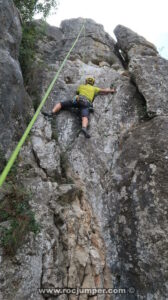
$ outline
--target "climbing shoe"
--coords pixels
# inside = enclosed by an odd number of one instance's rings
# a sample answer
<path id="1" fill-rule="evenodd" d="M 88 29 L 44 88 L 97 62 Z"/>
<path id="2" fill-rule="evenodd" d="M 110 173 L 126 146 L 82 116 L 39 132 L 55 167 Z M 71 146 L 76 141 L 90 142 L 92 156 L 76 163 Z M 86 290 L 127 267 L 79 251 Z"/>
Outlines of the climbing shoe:
<path id="1" fill-rule="evenodd" d="M 42 111 L 42 113 L 45 117 L 52 118 L 55 114 L 53 112 L 49 113 Z"/>
<path id="2" fill-rule="evenodd" d="M 84 127 L 82 127 L 81 131 L 83 132 L 86 138 L 90 138 L 91 137 L 86 128 Z"/>

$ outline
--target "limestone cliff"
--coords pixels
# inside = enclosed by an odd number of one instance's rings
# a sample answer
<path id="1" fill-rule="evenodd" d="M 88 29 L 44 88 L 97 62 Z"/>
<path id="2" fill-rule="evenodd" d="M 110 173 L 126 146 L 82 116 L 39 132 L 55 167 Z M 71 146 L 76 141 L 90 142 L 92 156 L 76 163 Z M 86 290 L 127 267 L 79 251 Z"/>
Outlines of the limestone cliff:
<path id="1" fill-rule="evenodd" d="M 168 177 L 167 166 L 168 155 L 166 134 L 168 126 L 167 112 L 168 108 L 168 89 L 166 82 L 168 71 L 168 61 L 159 56 L 154 45 L 124 26 L 118 25 L 115 30 L 117 43 L 105 32 L 102 26 L 87 18 L 85 37 L 82 35 L 79 40 L 57 81 L 44 109 L 49 112 L 55 103 L 72 98 L 79 84 L 84 83 L 86 75 L 94 75 L 97 85 L 103 88 L 113 86 L 117 93 L 104 96 L 97 96 L 94 102 L 94 112 L 90 118 L 90 139 L 86 140 L 80 131 L 81 121 L 76 111 L 61 111 L 52 121 L 40 114 L 29 139 L 22 149 L 18 159 L 17 177 L 31 193 L 30 204 L 42 229 L 36 236 L 32 233 L 27 235 L 23 245 L 19 247 L 14 256 L 6 256 L 1 248 L 0 299 L 8 300 L 37 299 L 54 299 L 54 295 L 40 294 L 38 288 L 109 288 L 124 289 L 135 288 L 123 294 L 105 294 L 57 295 L 57 299 L 129 299 L 166 300 L 168 295 L 167 284 L 167 249 L 167 181 Z M 64 21 L 59 28 L 47 25 L 45 36 L 37 42 L 36 60 L 30 81 L 31 91 L 36 90 L 37 98 L 32 101 L 39 102 L 82 25 L 84 20 L 80 18 Z M 16 23 L 20 27 L 12 1 L 0 1 L 8 20 L 11 11 Z M 20 83 L 18 83 L 12 96 L 5 94 L 6 103 L 17 107 L 16 97 L 20 95 Z M 4 106 L 4 97 L 0 97 L 2 112 L 15 122 L 10 110 Z M 0 51 L 9 53 L 6 42 L 0 42 Z M 15 40 L 11 32 L 13 39 L 13 49 L 17 49 L 20 36 Z M 10 140 L 7 130 L 5 125 L 4 134 L 6 140 Z M 9 148 L 5 143 L 6 150 L 11 151 L 13 143 L 9 144 Z M 4 190 L 0 198 L 2 204 L 5 198 Z M 17 116 L 25 115 L 18 110 Z M 4 82 L 0 77 L 2 91 Z M 12 90 L 13 86 L 10 82 L 8 89 Z M 3 72 L 10 72 L 6 68 L 2 68 Z M 8 31 L 5 25 L 1 30 Z M 1 144 L 4 137 L 0 136 Z M 35 23 L 40 27 L 40 22 Z M 5 35 L 1 35 L 2 41 Z"/>
<path id="2" fill-rule="evenodd" d="M 20 66 L 18 62 L 19 51 L 19 47 L 21 39 L 21 27 L 18 12 L 13 3 L 13 2 L 8 0 L 4 1 L 0 0 L 0 20 L 1 24 L 0 29 L 0 93 L 0 139 L 1 143 L 0 148 L 6 151 L 13 141 L 16 141 L 22 132 L 25 127 L 26 122 L 30 115 L 31 101 L 26 92 L 24 88 L 23 80 L 21 71 Z"/>

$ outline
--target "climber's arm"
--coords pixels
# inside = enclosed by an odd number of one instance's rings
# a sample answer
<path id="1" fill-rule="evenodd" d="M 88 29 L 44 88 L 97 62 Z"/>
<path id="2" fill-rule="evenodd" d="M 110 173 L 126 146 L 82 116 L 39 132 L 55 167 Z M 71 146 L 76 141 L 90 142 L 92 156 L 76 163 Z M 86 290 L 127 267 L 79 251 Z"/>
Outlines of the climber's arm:
<path id="1" fill-rule="evenodd" d="M 111 93 L 115 93 L 115 90 L 113 89 L 106 88 L 108 89 L 100 89 L 99 94 L 103 95 Z"/>

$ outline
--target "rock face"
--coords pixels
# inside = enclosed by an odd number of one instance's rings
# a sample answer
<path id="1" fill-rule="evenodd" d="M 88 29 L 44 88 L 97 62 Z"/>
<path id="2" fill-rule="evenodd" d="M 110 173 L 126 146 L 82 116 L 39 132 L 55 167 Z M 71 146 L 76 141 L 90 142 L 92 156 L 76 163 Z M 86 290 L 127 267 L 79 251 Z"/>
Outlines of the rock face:
<path id="1" fill-rule="evenodd" d="M 23 147 L 18 160 L 18 178 L 32 194 L 30 204 L 41 227 L 41 231 L 35 238 L 32 233 L 27 236 L 24 246 L 20 247 L 14 257 L 6 257 L 1 248 L 1 269 L 0 273 L 1 291 L 1 299 L 54 299 L 50 292 L 39 293 L 38 288 L 116 288 L 115 292 L 107 294 L 56 295 L 58 299 L 120 299 L 129 300 L 133 299 L 165 300 L 167 296 L 167 218 L 166 203 L 168 191 L 167 186 L 167 140 L 165 136 L 168 125 L 167 116 L 166 89 L 161 89 L 159 99 L 159 91 L 153 88 L 155 77 L 151 78 L 151 67 L 157 59 L 156 77 L 159 85 L 166 81 L 166 61 L 159 56 L 154 46 L 127 28 L 120 26 L 115 29 L 118 44 L 104 31 L 102 26 L 91 20 L 85 20 L 85 39 L 81 35 L 78 45 L 73 51 L 58 79 L 44 109 L 50 111 L 55 103 L 72 98 L 79 84 L 84 83 L 87 75 L 94 75 L 97 86 L 104 88 L 113 85 L 117 93 L 104 96 L 97 96 L 94 102 L 94 112 L 90 117 L 90 129 L 91 139 L 87 140 L 80 131 L 81 123 L 80 117 L 76 111 L 61 111 L 52 121 L 40 115 L 32 131 L 30 140 Z M 37 87 L 38 98 L 41 98 L 49 84 L 83 23 L 83 19 L 63 21 L 60 29 L 47 25 L 45 37 L 37 42 L 37 62 L 34 66 L 34 74 L 31 84 Z M 116 293 L 117 289 L 125 289 L 124 293 Z M 122 51 L 122 59 L 116 48 Z M 39 62 L 43 63 L 42 70 Z M 128 69 L 123 68 L 127 63 Z"/>
<path id="2" fill-rule="evenodd" d="M 87 19 L 87 22 L 85 22 L 85 30 L 82 31 L 81 37 L 70 57 L 71 61 L 78 59 L 80 59 L 86 63 L 90 61 L 97 65 L 103 61 L 107 61 L 111 65 L 117 63 L 121 66 L 121 63 L 115 54 L 115 43 L 114 38 L 110 37 L 108 33 L 104 32 L 103 26 L 94 22 L 93 20 Z M 68 21 L 63 21 L 60 28 L 50 27 L 52 26 L 46 28 L 47 32 L 47 44 L 40 44 L 40 47 L 46 60 L 50 63 L 53 61 L 55 64 L 55 61 L 63 60 L 72 45 L 72 41 L 75 39 L 81 28 L 84 23 L 84 19 L 78 18 L 80 19 L 72 19 Z M 36 23 L 40 25 L 41 22 L 36 21 Z"/>
<path id="3" fill-rule="evenodd" d="M 120 154 L 116 162 L 116 166 L 115 171 L 112 177 L 111 192 L 118 204 L 118 224 L 117 228 L 118 244 L 118 252 L 119 256 L 121 281 L 125 281 L 126 285 L 133 286 L 139 286 L 140 294 L 146 292 L 145 298 L 150 299 L 166 299 L 167 292 L 165 283 L 167 276 L 167 236 L 168 232 L 166 203 L 167 187 L 164 183 L 168 176 L 167 167 L 167 142 L 165 139 L 165 131 L 167 131 L 168 123 L 167 117 L 164 116 L 155 118 L 150 121 L 131 129 L 123 138 Z M 162 289 L 162 296 L 159 294 Z"/>
<path id="4" fill-rule="evenodd" d="M 0 0 L 0 20 L 1 24 L 0 29 L 0 138 L 1 150 L 6 151 L 12 143 L 12 141 L 16 141 L 23 131 L 25 127 L 26 122 L 31 105 L 31 101 L 26 93 L 24 88 L 22 75 L 19 63 L 18 62 L 19 51 L 19 47 L 21 39 L 21 27 L 18 13 L 12 1 L 8 0 Z"/>
<path id="5" fill-rule="evenodd" d="M 128 62 L 128 68 L 131 75 L 132 79 L 135 83 L 137 85 L 138 89 L 145 99 L 146 102 L 148 115 L 152 116 L 159 115 L 168 115 L 168 87 L 166 79 L 168 75 L 168 61 L 160 57 L 154 45 L 153 45 L 129 29 L 120 25 L 115 28 L 114 31 L 118 41 L 118 46 L 123 52 Z"/>

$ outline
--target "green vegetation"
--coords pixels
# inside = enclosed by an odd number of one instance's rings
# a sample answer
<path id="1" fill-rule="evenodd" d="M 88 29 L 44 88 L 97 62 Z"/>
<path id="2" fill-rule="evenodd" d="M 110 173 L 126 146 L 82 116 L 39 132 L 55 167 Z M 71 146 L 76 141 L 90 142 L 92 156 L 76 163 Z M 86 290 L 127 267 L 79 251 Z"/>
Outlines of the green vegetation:
<path id="1" fill-rule="evenodd" d="M 14 2 L 17 8 L 19 9 L 23 22 L 31 21 L 34 15 L 40 13 L 45 18 L 49 15 L 52 9 L 56 10 L 58 5 L 58 0 L 42 0 L 44 1 L 38 0 L 14 0 Z"/>
<path id="2" fill-rule="evenodd" d="M 23 244 L 27 233 L 32 232 L 36 234 L 39 232 L 40 228 L 39 224 L 36 222 L 34 214 L 31 210 L 29 203 L 30 198 L 30 194 L 26 191 L 24 189 L 21 185 L 8 185 L 9 191 L 8 195 L 6 195 L 4 200 L 0 208 L 0 222 L 8 221 L 6 226 L 0 226 L 1 230 L 1 243 L 4 249 L 6 254 L 11 255 L 15 254 L 17 249 Z"/>
<path id="3" fill-rule="evenodd" d="M 23 77 L 27 86 L 28 82 L 28 78 L 30 77 L 31 69 L 32 65 L 35 60 L 35 44 L 40 37 L 45 34 L 45 21 L 39 30 L 32 21 L 35 14 L 40 14 L 43 20 L 51 13 L 52 9 L 56 11 L 58 4 L 58 0 L 42 0 L 44 1 L 38 0 L 14 0 L 14 2 L 20 13 L 21 18 L 22 22 L 22 41 L 20 46 L 20 50 L 19 59 L 21 67 L 23 73 Z"/>
<path id="4" fill-rule="evenodd" d="M 21 67 L 24 80 L 26 85 L 28 84 L 28 80 L 31 76 L 32 68 L 32 66 L 35 60 L 35 55 L 36 53 L 35 48 L 35 44 L 40 37 L 41 39 L 45 32 L 45 28 L 43 25 L 41 28 L 37 27 L 34 23 L 26 23 L 22 25 L 22 39 L 20 47 L 19 56 L 19 60 Z"/>
<path id="5" fill-rule="evenodd" d="M 0 208 L 0 241 L 6 255 L 14 255 L 19 247 L 23 244 L 28 233 L 32 232 L 36 234 L 40 231 L 40 226 L 36 221 L 34 212 L 32 212 L 29 202 L 32 196 L 30 192 L 26 190 L 22 184 L 21 184 L 17 174 L 18 174 L 18 166 L 16 162 L 12 169 L 7 178 L 7 180 L 2 189 L 3 197 L 1 201 Z"/>

